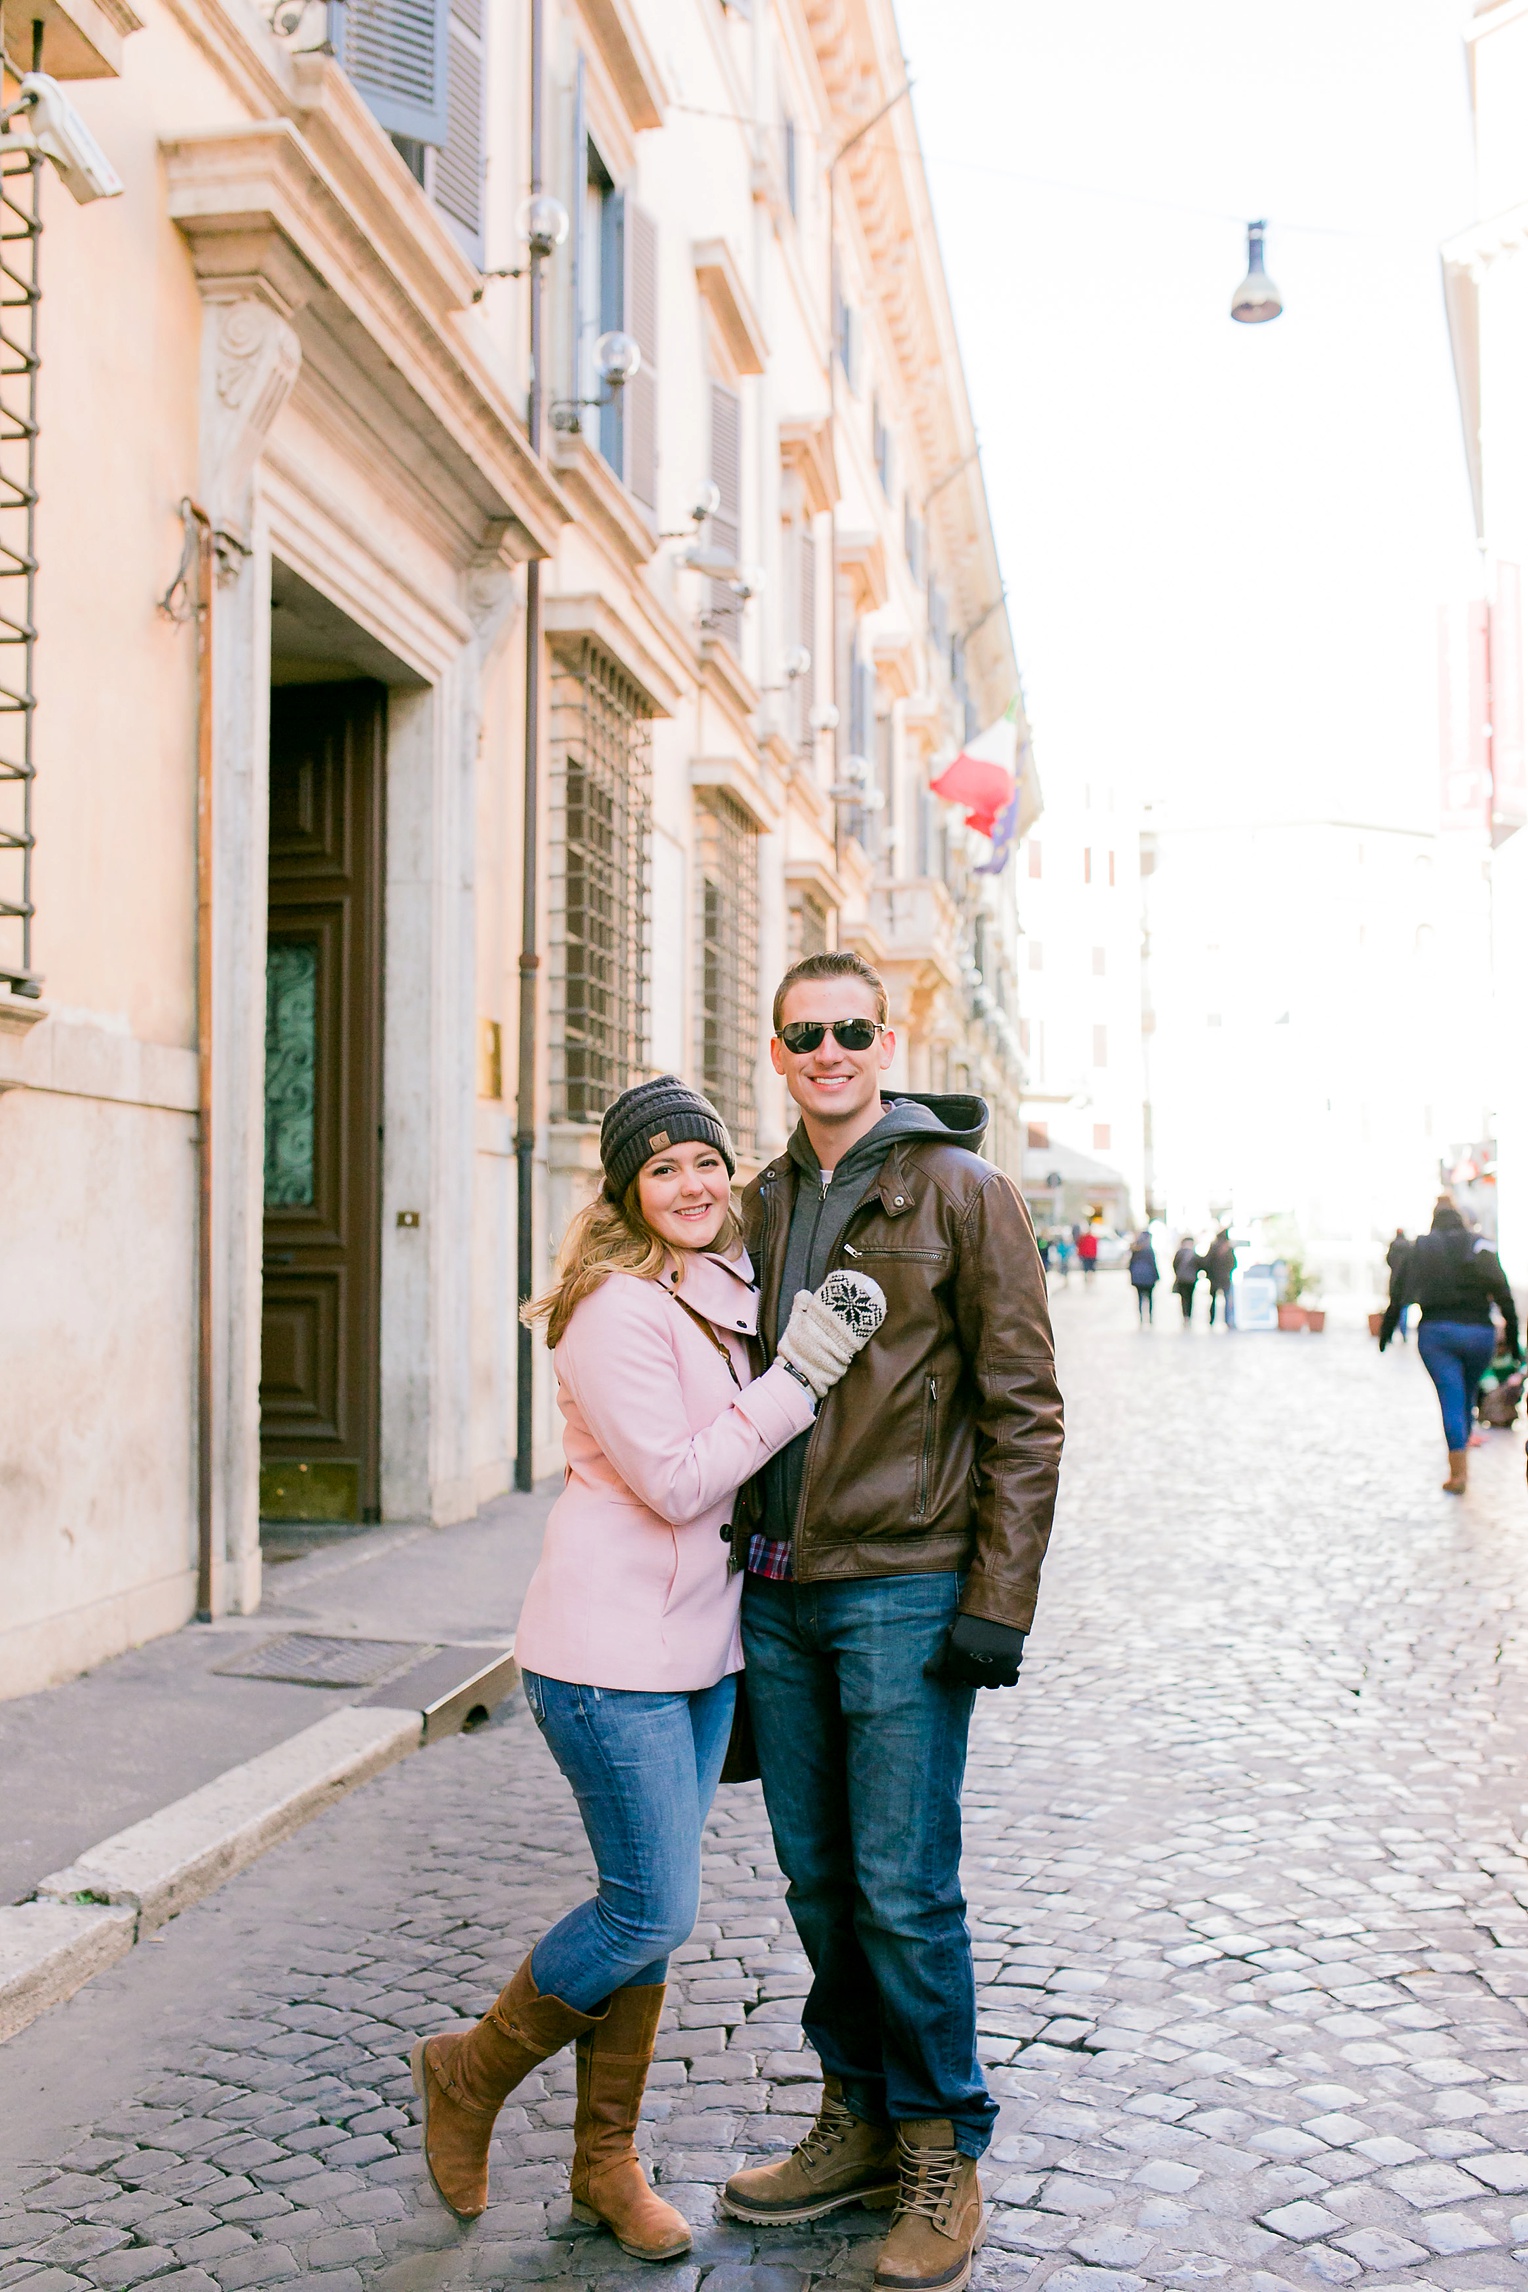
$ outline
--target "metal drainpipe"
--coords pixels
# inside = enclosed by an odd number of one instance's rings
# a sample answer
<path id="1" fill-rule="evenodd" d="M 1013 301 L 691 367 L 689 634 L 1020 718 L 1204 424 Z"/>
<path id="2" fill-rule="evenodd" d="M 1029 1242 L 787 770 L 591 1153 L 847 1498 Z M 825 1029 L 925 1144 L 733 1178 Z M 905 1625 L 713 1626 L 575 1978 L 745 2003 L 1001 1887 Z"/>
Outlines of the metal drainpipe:
<path id="1" fill-rule="evenodd" d="M 522 923 L 519 986 L 516 1158 L 517 1162 L 517 1304 L 523 1310 L 534 1290 L 533 1210 L 536 1109 L 538 950 L 538 849 L 541 616 L 540 562 L 532 557 L 526 567 L 526 638 L 522 845 Z M 533 1488 L 533 1332 L 517 1315 L 516 1435 L 515 1487 L 525 1493 Z M 530 336 L 529 445 L 535 456 L 541 452 L 543 376 L 543 284 L 540 258 L 533 250 L 529 258 Z M 530 195 L 534 198 L 542 190 L 543 98 L 543 0 L 531 0 L 531 122 Z"/>
<path id="2" fill-rule="evenodd" d="M 197 1391 L 197 1504 L 198 1508 L 197 1621 L 213 1621 L 213 1235 L 213 605 L 215 589 L 214 539 L 211 520 L 190 502 L 186 510 L 196 529 L 196 586 L 195 619 L 197 664 L 196 993 L 198 1083 L 197 1169 L 198 1173 L 197 1273 L 198 1295 Z"/>

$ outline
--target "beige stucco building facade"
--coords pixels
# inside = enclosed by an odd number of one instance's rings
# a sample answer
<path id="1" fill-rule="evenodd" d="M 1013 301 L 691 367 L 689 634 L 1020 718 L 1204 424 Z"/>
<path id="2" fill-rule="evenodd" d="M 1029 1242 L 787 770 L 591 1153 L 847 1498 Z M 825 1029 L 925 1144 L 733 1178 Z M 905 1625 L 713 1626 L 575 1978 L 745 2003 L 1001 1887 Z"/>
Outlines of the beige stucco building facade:
<path id="1" fill-rule="evenodd" d="M 0 592 L 27 513 L 37 566 L 30 621 L 0 601 L 0 665 L 31 744 L 0 753 L 0 1281 L 0 1692 L 24 1693 L 208 1609 L 258 1606 L 261 1513 L 444 1523 L 472 1513 L 515 1473 L 516 1106 L 526 803 L 528 565 L 538 571 L 534 1240 L 538 1277 L 567 1215 L 594 1183 L 602 1106 L 641 1072 L 676 1067 L 719 1099 L 749 1165 L 781 1144 L 788 1108 L 764 1052 L 770 990 L 794 951 L 853 943 L 885 969 L 901 1039 L 894 1081 L 988 1095 L 994 1157 L 1019 1168 L 1013 878 L 973 873 L 988 852 L 927 789 L 928 776 L 1019 690 L 996 552 L 889 0 L 276 0 L 48 0 L 41 50 L 125 186 L 88 205 L 13 152 L 42 202 L 35 515 L 0 487 Z M 530 184 L 532 36 L 542 52 L 542 179 L 573 225 L 543 266 L 542 450 L 531 448 L 530 283 L 519 217 Z M 549 1361 L 537 1348 L 533 1465 L 558 1459 Z M 635 338 L 642 366 L 612 393 L 595 346 L 612 332 Z"/>
<path id="2" fill-rule="evenodd" d="M 1444 695 L 1444 714 L 1465 717 L 1450 743 L 1452 771 L 1446 791 L 1446 842 L 1469 854 L 1481 876 L 1479 919 L 1492 938 L 1497 999 L 1487 1056 L 1498 1152 L 1499 1250 L 1511 1278 L 1521 1279 L 1528 1262 L 1528 1072 L 1520 1055 L 1518 1007 L 1528 948 L 1528 782 L 1525 778 L 1522 587 L 1528 560 L 1528 175 L 1528 7 L 1523 0 L 1479 0 L 1466 35 L 1475 136 L 1477 221 L 1443 248 L 1444 285 L 1465 436 L 1465 455 L 1481 554 L 1481 593 L 1468 615 L 1469 661 L 1445 667 L 1455 691 Z"/>

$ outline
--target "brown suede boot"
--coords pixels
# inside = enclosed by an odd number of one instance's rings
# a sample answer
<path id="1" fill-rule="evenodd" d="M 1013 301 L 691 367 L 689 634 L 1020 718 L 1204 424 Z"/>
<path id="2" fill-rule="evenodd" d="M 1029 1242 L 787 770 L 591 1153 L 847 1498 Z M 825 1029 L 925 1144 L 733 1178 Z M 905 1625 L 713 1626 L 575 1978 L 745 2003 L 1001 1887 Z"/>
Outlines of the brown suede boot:
<path id="1" fill-rule="evenodd" d="M 969 2280 L 975 2252 L 986 2234 L 977 2164 L 956 2148 L 953 2125 L 947 2120 L 904 2122 L 898 2126 L 901 2185 L 895 2222 L 878 2259 L 874 2282 L 877 2292 L 962 2292 Z"/>
<path id="2" fill-rule="evenodd" d="M 892 2129 L 857 2119 L 844 2103 L 839 2079 L 827 2076 L 817 2122 L 789 2154 L 768 2165 L 739 2171 L 728 2180 L 721 2201 L 724 2212 L 753 2224 L 800 2223 L 857 2203 L 874 2210 L 889 2210 L 898 2196 L 897 2139 Z"/>
<path id="3" fill-rule="evenodd" d="M 478 2217 L 486 2207 L 488 2195 L 488 2155 L 495 2119 L 506 2097 L 530 2071 L 569 2041 L 596 2026 L 598 2019 L 538 1993 L 528 1956 L 488 2013 L 472 2030 L 420 2039 L 411 2050 L 412 2082 L 423 2103 L 423 2150 L 432 2183 L 444 2203 L 463 2221 Z"/>
<path id="4" fill-rule="evenodd" d="M 1468 1479 L 1468 1452 L 1466 1448 L 1458 1451 L 1449 1450 L 1449 1476 L 1442 1485 L 1443 1492 L 1454 1494 L 1467 1493 Z"/>
<path id="5" fill-rule="evenodd" d="M 623 1988 L 612 1995 L 604 2019 L 578 2039 L 575 2150 L 570 2179 L 573 2218 L 588 2225 L 606 2225 L 628 2255 L 652 2262 L 673 2260 L 691 2249 L 692 2233 L 682 2214 L 652 2192 L 636 2154 L 634 2139 L 667 1985 L 661 1984 Z"/>

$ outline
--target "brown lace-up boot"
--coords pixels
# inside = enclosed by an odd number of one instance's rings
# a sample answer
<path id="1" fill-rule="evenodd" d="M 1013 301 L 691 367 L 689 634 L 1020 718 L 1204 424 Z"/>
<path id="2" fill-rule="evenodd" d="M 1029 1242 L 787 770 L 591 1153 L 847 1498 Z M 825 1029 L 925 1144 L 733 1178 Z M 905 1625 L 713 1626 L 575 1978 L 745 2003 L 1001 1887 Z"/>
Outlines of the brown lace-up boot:
<path id="1" fill-rule="evenodd" d="M 721 2200 L 723 2209 L 734 2217 L 755 2224 L 804 2222 L 856 2203 L 875 2210 L 889 2209 L 896 2202 L 898 2187 L 896 2137 L 891 2128 L 874 2125 L 855 2117 L 843 2102 L 841 2081 L 831 2076 L 825 2078 L 821 2108 L 814 2126 L 788 2155 L 769 2165 L 737 2172 L 728 2180 Z"/>
<path id="2" fill-rule="evenodd" d="M 962 2292 L 970 2277 L 974 2254 L 986 2234 L 977 2164 L 956 2148 L 952 2123 L 946 2119 L 903 2123 L 899 2127 L 898 2155 L 901 2183 L 895 2222 L 877 2263 L 874 2281 L 876 2292 Z"/>
<path id="3" fill-rule="evenodd" d="M 423 2103 L 423 2150 L 432 2183 L 444 2203 L 462 2220 L 476 2218 L 486 2207 L 488 2195 L 488 2154 L 495 2119 L 506 2097 L 530 2071 L 568 2042 L 594 2027 L 600 2017 L 580 2013 L 558 1999 L 539 1995 L 528 1956 L 488 2013 L 472 2030 L 420 2039 L 411 2050 L 412 2082 Z"/>
<path id="4" fill-rule="evenodd" d="M 625 2253 L 654 2262 L 676 2259 L 690 2249 L 693 2235 L 682 2214 L 651 2191 L 636 2153 L 634 2139 L 665 1995 L 665 1984 L 623 1988 L 612 1995 L 605 2017 L 578 2039 L 575 2150 L 569 2186 L 575 2220 L 610 2228 Z"/>

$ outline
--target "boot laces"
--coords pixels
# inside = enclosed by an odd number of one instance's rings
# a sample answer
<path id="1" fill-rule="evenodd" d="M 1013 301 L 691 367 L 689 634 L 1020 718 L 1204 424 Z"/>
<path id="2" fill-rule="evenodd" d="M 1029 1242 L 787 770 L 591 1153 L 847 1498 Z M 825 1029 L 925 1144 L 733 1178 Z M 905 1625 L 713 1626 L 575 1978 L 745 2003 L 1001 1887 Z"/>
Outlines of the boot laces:
<path id="1" fill-rule="evenodd" d="M 900 2140 L 900 2180 L 898 2212 L 927 2218 L 938 2227 L 943 2227 L 959 2178 L 962 2160 L 958 2149 L 946 2150 L 919 2148 Z"/>
<path id="2" fill-rule="evenodd" d="M 859 2121 L 839 2099 L 824 2096 L 816 2121 L 796 2146 L 795 2154 L 806 2167 L 822 2161 L 855 2130 Z"/>

